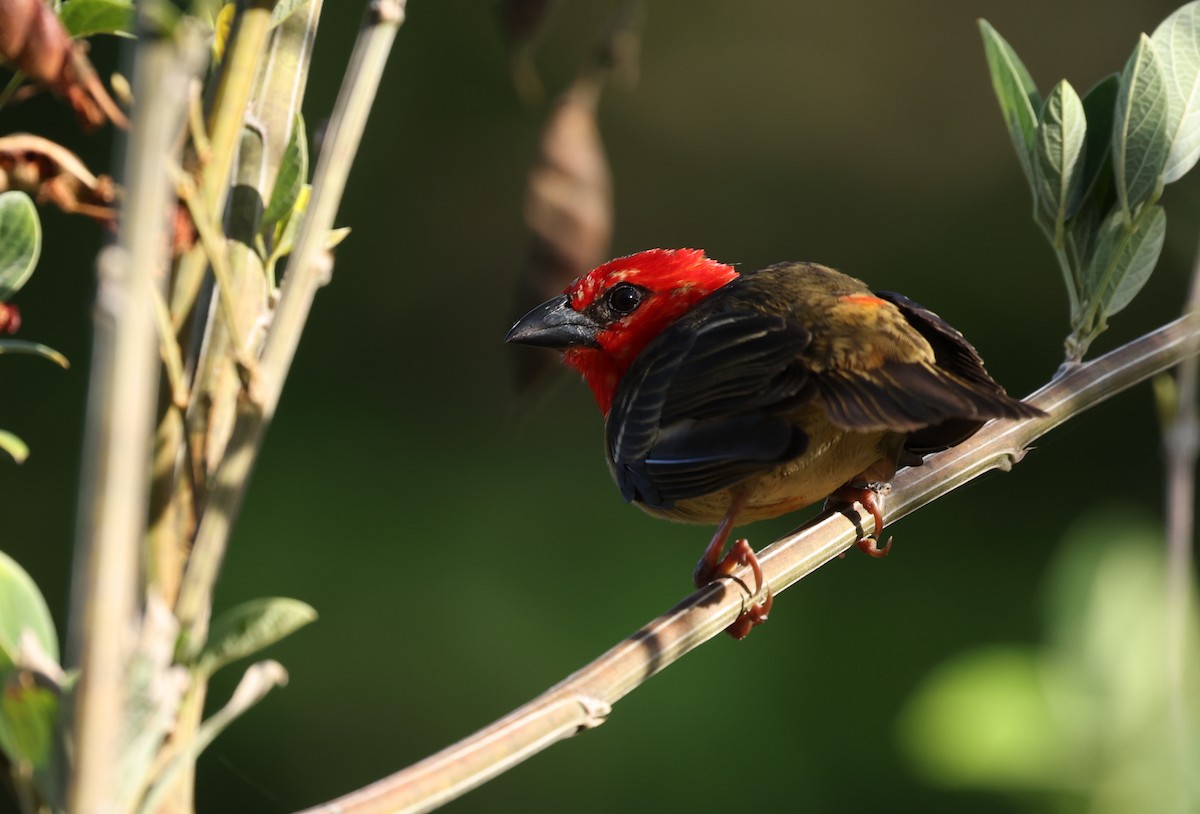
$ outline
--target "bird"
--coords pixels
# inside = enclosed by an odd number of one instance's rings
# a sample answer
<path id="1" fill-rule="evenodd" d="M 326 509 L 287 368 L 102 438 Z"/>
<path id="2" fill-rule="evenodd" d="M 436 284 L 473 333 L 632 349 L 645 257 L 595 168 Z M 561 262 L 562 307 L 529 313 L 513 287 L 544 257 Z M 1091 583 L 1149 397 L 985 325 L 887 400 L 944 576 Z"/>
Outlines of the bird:
<path id="1" fill-rule="evenodd" d="M 513 324 L 504 341 L 559 350 L 563 362 L 582 376 L 605 419 L 605 458 L 623 498 L 655 517 L 718 527 L 692 574 L 698 588 L 748 565 L 756 582 L 753 597 L 763 594 L 763 574 L 752 546 L 743 538 L 724 551 L 735 524 L 780 516 L 825 499 L 827 507 L 858 502 L 874 516 L 874 536 L 860 534 L 859 549 L 882 558 L 892 543 L 877 544 L 883 526 L 880 494 L 901 466 L 919 465 L 925 455 L 961 443 L 989 419 L 1025 419 L 1043 415 L 1039 409 L 1013 398 L 988 373 L 977 350 L 940 316 L 898 293 L 871 290 L 863 281 L 813 262 L 786 262 L 743 273 L 697 249 L 650 249 L 606 262 L 571 283 L 562 294 L 535 307 Z M 738 640 L 766 619 L 774 600 L 768 585 L 763 599 L 745 609 L 725 631 Z"/>

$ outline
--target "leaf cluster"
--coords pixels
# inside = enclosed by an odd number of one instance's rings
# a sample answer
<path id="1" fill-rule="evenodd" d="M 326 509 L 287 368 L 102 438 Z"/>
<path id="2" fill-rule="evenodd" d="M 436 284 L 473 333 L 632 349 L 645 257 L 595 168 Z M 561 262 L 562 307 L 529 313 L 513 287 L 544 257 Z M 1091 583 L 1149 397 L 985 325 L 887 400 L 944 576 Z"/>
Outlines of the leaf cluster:
<path id="1" fill-rule="evenodd" d="M 1108 318 L 1127 306 L 1146 283 L 1162 251 L 1167 219 L 1160 201 L 1164 186 L 1184 176 L 1200 158 L 1200 2 L 1191 2 L 1171 14 L 1149 37 L 1143 34 L 1123 70 L 1100 81 L 1082 97 L 1063 79 L 1044 98 L 1013 48 L 986 20 L 979 21 L 992 83 L 1021 166 L 1033 194 L 1033 218 L 1050 242 L 1066 284 L 1070 306 L 1071 333 L 1065 342 L 1068 361 L 1080 361 L 1095 338 L 1107 327 Z"/>

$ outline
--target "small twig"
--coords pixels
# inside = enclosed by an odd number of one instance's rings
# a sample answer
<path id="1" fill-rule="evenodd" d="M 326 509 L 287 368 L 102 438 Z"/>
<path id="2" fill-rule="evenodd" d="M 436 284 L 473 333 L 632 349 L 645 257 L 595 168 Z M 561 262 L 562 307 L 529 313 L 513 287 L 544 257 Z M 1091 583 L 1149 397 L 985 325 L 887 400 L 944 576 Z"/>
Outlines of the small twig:
<path id="1" fill-rule="evenodd" d="M 171 402 L 175 408 L 181 410 L 187 407 L 189 390 L 183 368 L 181 352 L 170 319 L 170 315 L 162 290 L 154 289 L 153 297 L 155 324 L 159 337 L 162 358 L 171 392 Z"/>
<path id="2" fill-rule="evenodd" d="M 248 382 L 256 365 L 255 361 L 247 355 L 246 345 L 238 318 L 228 254 L 224 237 L 216 223 L 210 220 L 211 216 L 202 205 L 198 197 L 198 190 L 190 175 L 176 169 L 174 177 L 180 197 L 187 207 L 217 284 L 219 303 L 225 327 L 230 336 L 235 362 L 244 381 Z"/>
<path id="3" fill-rule="evenodd" d="M 239 509 L 264 434 L 274 414 L 282 388 L 317 288 L 329 272 L 325 241 L 333 221 L 394 37 L 403 20 L 404 0 L 374 0 L 357 40 L 329 125 L 325 144 L 314 171 L 312 198 L 288 264 L 279 301 L 266 338 L 259 368 L 259 386 L 253 405 L 243 402 L 223 459 L 215 475 L 181 589 L 176 611 L 189 647 L 197 647 L 206 635 L 212 592 L 233 523 Z"/>
<path id="4" fill-rule="evenodd" d="M 470 737 L 406 769 L 328 803 L 305 810 L 302 814 L 412 814 L 429 811 L 459 796 L 559 740 L 602 723 L 614 703 L 651 677 L 728 626 L 752 599 L 746 587 L 754 582 L 744 573 L 701 590 L 541 696 Z M 1047 413 L 1046 417 L 1020 422 L 991 422 L 965 443 L 927 458 L 922 466 L 904 469 L 897 476 L 886 499 L 887 521 L 891 523 L 989 470 L 1009 468 L 1035 439 L 1081 412 L 1200 351 L 1200 315 L 1193 312 L 1094 361 L 1070 369 L 1027 399 Z M 764 549 L 759 556 L 765 578 L 776 595 L 851 547 L 862 532 L 842 513 L 828 513 Z M 861 511 L 863 531 L 873 530 L 869 512 Z"/>

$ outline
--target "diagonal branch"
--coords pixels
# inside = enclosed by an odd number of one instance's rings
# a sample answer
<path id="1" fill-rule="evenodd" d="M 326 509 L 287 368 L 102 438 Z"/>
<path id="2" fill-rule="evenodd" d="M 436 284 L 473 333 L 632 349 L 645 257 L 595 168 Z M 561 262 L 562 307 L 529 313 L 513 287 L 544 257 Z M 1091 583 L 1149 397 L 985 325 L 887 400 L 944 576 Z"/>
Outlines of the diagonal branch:
<path id="1" fill-rule="evenodd" d="M 369 814 L 428 812 L 503 772 L 555 742 L 604 722 L 613 704 L 652 676 L 727 627 L 753 598 L 745 588 L 754 580 L 734 578 L 703 588 L 550 690 L 475 734 L 410 767 L 338 799 L 306 810 L 300 814 Z M 1192 313 L 1089 363 L 1070 367 L 1028 399 L 1047 413 L 1046 417 L 1020 422 L 991 422 L 965 443 L 927 458 L 923 466 L 905 469 L 897 475 L 887 499 L 887 521 L 895 521 L 991 469 L 1010 469 L 1034 440 L 1083 411 L 1200 352 L 1200 313 Z M 771 544 L 759 555 L 765 578 L 777 594 L 849 548 L 860 535 L 853 522 L 841 513 L 825 513 L 805 527 Z M 869 527 L 874 523 L 864 511 L 862 523 Z"/>

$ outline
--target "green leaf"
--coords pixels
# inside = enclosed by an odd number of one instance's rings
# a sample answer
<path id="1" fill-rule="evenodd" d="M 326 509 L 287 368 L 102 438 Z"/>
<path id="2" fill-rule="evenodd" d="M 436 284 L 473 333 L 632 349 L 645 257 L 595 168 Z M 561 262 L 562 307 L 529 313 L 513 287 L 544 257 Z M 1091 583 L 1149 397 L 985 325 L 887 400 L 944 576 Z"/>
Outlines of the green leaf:
<path id="1" fill-rule="evenodd" d="M 29 454 L 29 448 L 18 436 L 6 431 L 0 430 L 0 449 L 10 455 L 17 464 L 23 463 L 27 458 Z"/>
<path id="2" fill-rule="evenodd" d="M 227 611 L 214 621 L 207 643 L 198 660 L 200 671 L 208 674 L 233 661 L 250 655 L 276 642 L 316 619 L 316 611 L 310 606 L 298 600 L 285 598 L 264 598 L 246 602 Z"/>
<path id="3" fill-rule="evenodd" d="M 309 0 L 279 0 L 272 11 L 271 20 L 271 26 L 277 26 L 284 22 L 287 18 L 300 9 L 308 5 Z"/>
<path id="4" fill-rule="evenodd" d="M 11 672 L 5 684 L 0 687 L 0 747 L 14 763 L 28 762 L 35 770 L 47 765 L 53 740 L 59 703 L 57 689 L 39 682 L 30 670 L 16 670 Z"/>
<path id="5" fill-rule="evenodd" d="M 1156 205 L 1145 208 L 1131 224 L 1126 225 L 1122 211 L 1114 211 L 1100 227 L 1094 254 L 1085 274 L 1089 302 L 1096 305 L 1095 311 L 1106 318 L 1124 309 L 1145 284 L 1156 264 L 1162 248 L 1166 230 L 1166 217 L 1162 207 Z"/>
<path id="6" fill-rule="evenodd" d="M 1036 653 L 1026 648 L 996 646 L 966 654 L 939 668 L 923 682 L 908 703 L 900 719 L 901 746 L 925 776 L 952 787 L 981 786 L 988 788 L 1024 787 L 1045 788 L 1059 775 L 1064 749 L 1061 735 L 1055 728 L 1056 719 L 1046 701 L 1043 676 Z"/>
<path id="7" fill-rule="evenodd" d="M 1035 183 L 1034 175 L 1037 122 L 1037 112 L 1041 105 L 1040 97 L 1031 76 L 1013 49 L 985 19 L 978 22 L 984 42 L 985 52 L 993 87 L 1021 165 L 1031 185 Z"/>
<path id="8" fill-rule="evenodd" d="M 1052 90 L 1043 107 L 1037 133 L 1037 161 L 1035 165 L 1035 193 L 1039 208 L 1048 219 L 1056 248 L 1062 246 L 1065 222 L 1074 212 L 1078 204 L 1084 176 L 1083 165 L 1085 138 L 1087 127 L 1083 104 L 1070 84 L 1063 80 Z"/>
<path id="9" fill-rule="evenodd" d="M 39 218 L 33 202 L 26 193 L 19 191 L 10 191 L 0 194 L 0 302 L 5 302 L 21 288 L 33 271 L 40 254 L 41 242 L 41 232 Z"/>
<path id="10" fill-rule="evenodd" d="M 213 21 L 213 32 L 212 51 L 213 63 L 221 63 L 232 29 L 232 25 L 237 9 L 236 3 L 228 2 L 222 6 Z"/>
<path id="11" fill-rule="evenodd" d="M 1074 247 L 1075 261 L 1081 269 L 1091 257 L 1099 227 L 1116 202 L 1115 186 L 1111 169 L 1111 136 L 1115 102 L 1119 83 L 1118 74 L 1112 74 L 1095 85 L 1082 100 L 1087 123 L 1081 200 L 1069 223 L 1070 237 Z"/>
<path id="12" fill-rule="evenodd" d="M 1168 102 L 1167 138 L 1170 145 L 1168 157 L 1162 175 L 1164 184 L 1176 181 L 1189 171 L 1200 158 L 1200 2 L 1192 2 L 1178 9 L 1161 23 L 1150 38 L 1155 47 L 1165 86 Z"/>
<path id="13" fill-rule="evenodd" d="M 63 4 L 60 13 L 60 20 L 72 38 L 84 38 L 99 34 L 112 34 L 124 36 L 133 36 L 135 29 L 135 15 L 132 0 L 72 0 Z"/>
<path id="14" fill-rule="evenodd" d="M 58 641 L 50 614 L 45 601 L 33 580 L 11 557 L 0 551 L 0 682 L 16 662 L 21 634 L 26 630 L 30 631 L 46 654 L 57 661 L 59 656 Z"/>
<path id="15" fill-rule="evenodd" d="M 1091 195 L 1101 177 L 1109 178 L 1111 173 L 1107 172 L 1111 150 L 1111 137 L 1116 99 L 1119 86 L 1119 76 L 1114 73 L 1106 77 L 1091 88 L 1083 98 L 1082 103 L 1086 120 L 1086 131 L 1082 185 L 1084 198 Z M 1113 189 L 1110 183 L 1106 188 Z"/>
<path id="16" fill-rule="evenodd" d="M 263 234 L 267 233 L 292 212 L 308 174 L 308 148 L 304 120 L 298 112 L 294 119 L 291 137 L 281 159 L 281 163 L 269 201 L 263 212 L 261 221 Z"/>
<path id="17" fill-rule="evenodd" d="M 274 288 L 276 279 L 274 268 L 278 261 L 293 250 L 296 233 L 310 199 L 312 189 L 310 184 L 303 184 L 294 205 L 292 212 L 286 219 L 276 224 L 274 228 L 273 245 L 269 256 L 265 264 L 270 285 Z"/>
<path id="18" fill-rule="evenodd" d="M 1117 97 L 1112 145 L 1118 197 L 1127 219 L 1132 218 L 1134 209 L 1157 195 L 1161 188 L 1161 174 L 1166 163 L 1170 147 L 1167 130 L 1168 118 L 1168 98 L 1155 47 L 1146 36 L 1142 35 L 1121 76 Z"/>
<path id="19" fill-rule="evenodd" d="M 326 237 L 325 250 L 331 250 L 341 244 L 351 232 L 351 227 L 338 227 L 330 230 Z"/>
<path id="20" fill-rule="evenodd" d="M 35 355 L 48 359 L 58 364 L 65 369 L 69 369 L 69 362 L 66 357 L 54 349 L 40 343 L 25 340 L 5 339 L 0 339 L 0 355 L 7 353 Z"/>

